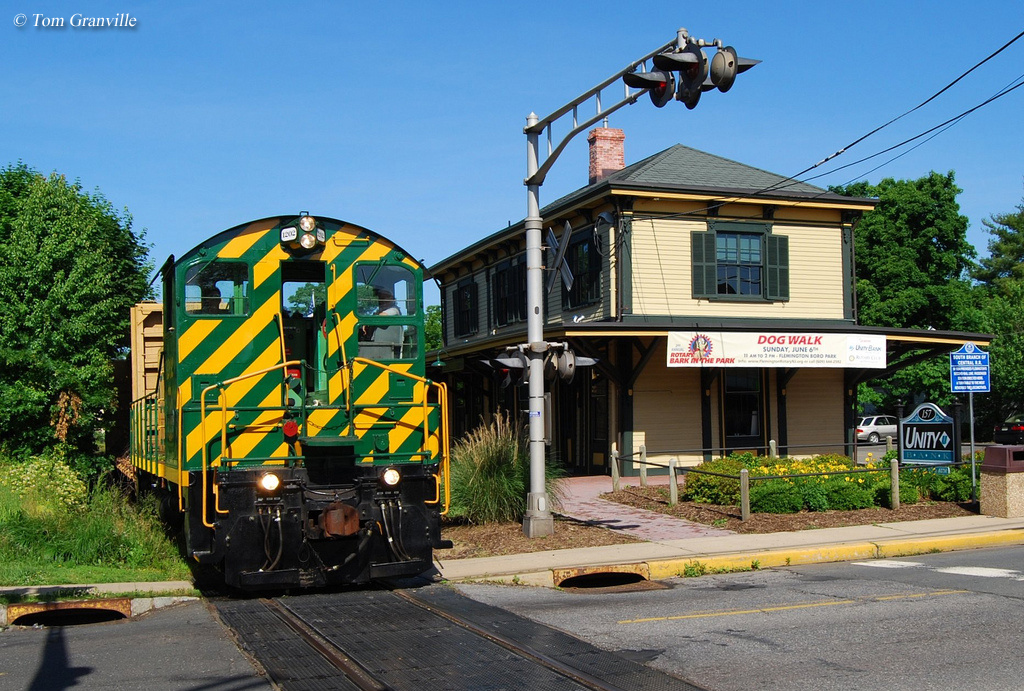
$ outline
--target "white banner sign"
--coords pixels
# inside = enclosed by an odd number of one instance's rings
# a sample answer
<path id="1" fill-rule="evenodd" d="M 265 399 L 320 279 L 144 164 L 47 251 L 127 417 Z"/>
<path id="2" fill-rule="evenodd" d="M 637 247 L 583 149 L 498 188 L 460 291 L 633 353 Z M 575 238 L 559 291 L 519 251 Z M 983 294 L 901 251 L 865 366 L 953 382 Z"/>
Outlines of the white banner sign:
<path id="1" fill-rule="evenodd" d="M 668 332 L 667 367 L 814 367 L 851 368 L 886 368 L 886 338 L 880 335 L 823 334 L 770 331 L 752 332 Z"/>

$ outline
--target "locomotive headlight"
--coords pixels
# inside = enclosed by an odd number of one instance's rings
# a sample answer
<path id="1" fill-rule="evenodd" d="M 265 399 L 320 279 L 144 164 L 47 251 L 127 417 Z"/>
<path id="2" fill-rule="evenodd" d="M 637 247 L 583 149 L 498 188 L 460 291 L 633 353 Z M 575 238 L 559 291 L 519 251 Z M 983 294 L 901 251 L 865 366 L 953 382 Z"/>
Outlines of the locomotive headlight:
<path id="1" fill-rule="evenodd" d="M 307 215 L 302 215 L 299 220 L 299 226 L 301 230 L 307 233 L 312 233 L 316 227 L 316 220 L 314 217 Z"/>
<path id="2" fill-rule="evenodd" d="M 313 249 L 317 244 L 317 240 L 315 235 L 309 232 L 304 232 L 299 239 L 299 243 L 301 247 L 307 250 Z M 308 216 L 303 218 L 309 218 Z"/>
<path id="3" fill-rule="evenodd" d="M 393 487 L 398 484 L 401 479 L 401 475 L 397 468 L 387 468 L 381 476 L 383 483 L 388 486 Z"/>
<path id="4" fill-rule="evenodd" d="M 280 486 L 280 479 L 276 474 L 267 472 L 261 476 L 258 481 L 259 487 L 263 490 L 271 493 L 276 491 Z"/>

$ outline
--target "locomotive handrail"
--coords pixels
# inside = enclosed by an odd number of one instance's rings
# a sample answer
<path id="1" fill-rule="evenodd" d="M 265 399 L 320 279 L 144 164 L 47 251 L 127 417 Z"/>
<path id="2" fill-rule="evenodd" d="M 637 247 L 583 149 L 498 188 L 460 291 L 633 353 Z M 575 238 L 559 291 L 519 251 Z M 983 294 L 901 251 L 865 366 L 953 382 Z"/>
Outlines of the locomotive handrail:
<path id="1" fill-rule="evenodd" d="M 158 392 L 154 391 L 131 402 L 131 425 L 130 456 L 134 464 L 140 466 L 145 465 L 146 472 L 157 472 L 149 465 L 158 463 L 156 442 L 150 440 L 148 432 L 150 422 L 156 422 L 155 410 L 159 403 Z M 160 427 L 156 424 L 152 427 L 158 433 Z"/>
<path id="2" fill-rule="evenodd" d="M 304 362 L 299 360 L 285 362 L 266 368 L 248 373 L 209 385 L 200 392 L 200 426 L 202 445 L 202 520 L 205 527 L 213 528 L 214 524 L 207 519 L 208 512 L 207 503 L 207 461 L 206 404 L 206 394 L 211 390 L 220 389 L 218 396 L 218 407 L 214 410 L 219 410 L 223 413 L 227 413 L 227 406 L 221 404 L 227 386 L 254 377 L 291 366 L 304 366 Z M 221 415 L 221 456 L 223 459 L 227 443 L 227 415 Z M 219 493 L 216 486 L 212 487 L 215 498 L 215 512 L 225 514 L 229 512 L 219 509 Z M 305 419 L 304 406 L 303 401 L 303 419 Z"/>
<path id="3" fill-rule="evenodd" d="M 429 405 L 427 391 L 430 387 L 436 387 L 439 391 L 439 402 L 441 421 L 439 428 L 438 452 L 440 456 L 440 464 L 445 480 L 445 508 L 440 515 L 446 515 L 450 506 L 450 488 L 448 475 L 450 451 L 448 429 L 447 389 L 445 384 L 412 374 L 374 360 L 357 356 L 352 359 L 353 364 L 358 363 L 373 366 L 385 371 L 393 373 L 424 384 L 423 407 L 423 422 L 424 446 L 429 442 Z M 440 503 L 440 496 L 433 501 L 424 503 Z"/>
<path id="4" fill-rule="evenodd" d="M 444 449 L 442 456 L 442 465 L 441 467 L 444 478 L 445 500 L 444 508 L 439 515 L 447 515 L 450 507 L 450 422 L 447 413 L 447 403 L 448 399 L 446 383 L 436 382 L 435 384 L 440 389 L 440 393 L 442 404 L 442 417 L 441 424 L 442 436 L 441 443 Z M 439 499 L 431 503 L 436 503 L 440 500 Z"/>
<path id="5" fill-rule="evenodd" d="M 336 322 L 335 328 L 331 331 L 335 331 L 342 360 L 339 371 L 345 370 L 351 378 L 351 376 L 346 351 L 344 345 L 344 341 L 341 337 L 340 328 L 342 321 L 336 310 L 332 308 L 331 313 Z M 346 414 L 349 420 L 352 420 L 351 399 L 351 379 L 346 382 L 343 374 L 342 379 L 342 385 L 344 390 L 346 402 Z"/>
<path id="6" fill-rule="evenodd" d="M 280 314 L 275 313 L 273 317 L 277 324 L 280 336 L 280 340 L 282 363 L 287 362 L 287 353 L 283 323 L 283 320 Z M 285 371 L 285 378 L 287 378 L 287 371 Z"/>
<path id="7" fill-rule="evenodd" d="M 161 387 L 163 381 L 164 355 L 161 349 L 157 368 L 154 389 L 134 400 L 129 404 L 130 459 L 132 464 L 154 474 L 159 474 L 160 454 L 161 443 L 165 437 L 160 434 L 161 427 L 159 414 Z M 148 432 L 150 428 L 155 432 L 153 441 Z"/>

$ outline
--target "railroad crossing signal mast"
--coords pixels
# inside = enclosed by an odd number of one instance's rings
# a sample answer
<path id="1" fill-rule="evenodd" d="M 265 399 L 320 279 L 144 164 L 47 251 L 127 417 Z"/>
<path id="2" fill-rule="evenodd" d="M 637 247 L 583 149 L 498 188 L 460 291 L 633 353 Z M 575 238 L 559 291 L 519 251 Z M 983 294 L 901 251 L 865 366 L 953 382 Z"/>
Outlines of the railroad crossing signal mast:
<path id="1" fill-rule="evenodd" d="M 532 113 L 527 117 L 527 176 L 524 182 L 528 190 L 528 212 L 525 220 L 527 272 L 527 342 L 518 348 L 528 361 L 530 481 L 527 508 L 523 523 L 524 534 L 529 537 L 541 537 L 553 534 L 553 519 L 545 486 L 544 364 L 553 350 L 557 357 L 573 357 L 567 344 L 545 342 L 544 337 L 544 272 L 539 189 L 552 165 L 568 143 L 579 133 L 624 106 L 633 104 L 646 92 L 656 107 L 662 107 L 674 98 L 684 103 L 689 110 L 695 108 L 702 93 L 710 90 L 729 91 L 737 76 L 761 61 L 737 57 L 736 50 L 715 38 L 711 42 L 690 37 L 686 29 L 680 28 L 675 39 L 643 57 L 544 118 Z M 610 107 L 602 107 L 601 92 L 622 77 L 625 97 Z M 572 128 L 556 146 L 552 147 L 552 125 L 571 112 Z M 596 102 L 595 114 L 581 122 L 577 119 L 579 107 L 592 99 Z M 547 154 L 542 160 L 539 144 L 541 134 L 547 132 Z M 717 49 L 710 61 L 704 48 Z M 647 61 L 652 61 L 654 69 L 647 71 Z"/>

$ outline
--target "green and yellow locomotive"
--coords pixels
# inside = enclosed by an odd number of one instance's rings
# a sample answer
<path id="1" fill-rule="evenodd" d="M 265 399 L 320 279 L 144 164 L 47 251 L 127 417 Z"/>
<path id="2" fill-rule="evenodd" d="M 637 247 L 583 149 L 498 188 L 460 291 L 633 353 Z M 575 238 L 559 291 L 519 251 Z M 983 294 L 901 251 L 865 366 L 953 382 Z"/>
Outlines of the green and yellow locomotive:
<path id="1" fill-rule="evenodd" d="M 303 213 L 254 221 L 219 233 L 176 260 L 173 256 L 162 266 L 163 303 L 141 303 L 133 312 L 134 401 L 132 407 L 131 458 L 141 481 L 162 490 L 166 506 L 183 516 L 187 551 L 197 562 L 220 568 L 229 587 L 252 589 L 366 582 L 375 578 L 418 574 L 432 567 L 432 548 L 441 547 L 440 517 L 447 509 L 448 420 L 444 385 L 425 378 L 423 267 L 393 243 L 360 226 Z"/>

